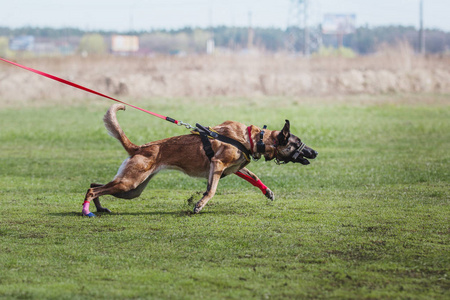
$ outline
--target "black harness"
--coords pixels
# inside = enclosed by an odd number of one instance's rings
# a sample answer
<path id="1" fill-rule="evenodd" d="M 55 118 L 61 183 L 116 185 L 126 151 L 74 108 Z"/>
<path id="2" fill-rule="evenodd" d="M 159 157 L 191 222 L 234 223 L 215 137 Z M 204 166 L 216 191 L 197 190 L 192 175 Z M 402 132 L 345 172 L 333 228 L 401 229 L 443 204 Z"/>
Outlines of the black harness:
<path id="1" fill-rule="evenodd" d="M 233 139 L 226 136 L 220 134 L 216 132 L 197 123 L 196 128 L 192 133 L 200 135 L 201 140 L 203 144 L 203 148 L 207 157 L 211 161 L 212 157 L 214 156 L 214 152 L 211 144 L 210 139 L 214 139 L 222 142 L 227 143 L 232 145 L 241 151 L 244 155 L 247 161 L 250 161 L 250 157 L 251 153 L 243 144 Z"/>
<path id="2" fill-rule="evenodd" d="M 260 159 L 252 155 L 252 151 L 247 149 L 243 144 L 233 139 L 218 133 L 208 127 L 205 127 L 197 123 L 196 128 L 192 133 L 200 136 L 203 146 L 206 155 L 210 161 L 215 154 L 210 141 L 212 139 L 218 140 L 232 145 L 240 150 L 244 155 L 247 161 L 250 162 L 250 157 L 252 157 L 256 160 Z M 302 141 L 290 158 L 284 161 L 279 160 L 276 156 L 275 159 L 277 164 L 284 164 L 290 162 L 301 162 L 301 156 L 303 149 L 307 146 Z M 264 131 L 267 127 L 265 124 L 259 134 L 259 140 L 256 144 L 257 152 L 258 153 L 264 154 L 266 145 L 263 141 Z M 278 144 L 276 141 L 274 146 L 277 147 L 277 145 L 286 145 L 287 143 L 280 135 L 278 138 Z M 249 135 L 251 148 L 253 148 L 253 143 L 250 131 L 250 127 L 247 128 Z"/>

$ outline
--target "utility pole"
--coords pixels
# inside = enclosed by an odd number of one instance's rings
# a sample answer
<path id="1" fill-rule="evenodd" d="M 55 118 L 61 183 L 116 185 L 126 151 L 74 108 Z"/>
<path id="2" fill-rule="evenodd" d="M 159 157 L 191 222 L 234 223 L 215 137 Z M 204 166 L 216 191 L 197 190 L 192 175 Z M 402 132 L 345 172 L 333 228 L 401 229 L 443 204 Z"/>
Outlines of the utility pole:
<path id="1" fill-rule="evenodd" d="M 306 57 L 309 57 L 312 52 L 318 51 L 322 44 L 322 34 L 319 26 L 321 21 L 318 16 L 319 14 L 315 11 L 319 0 L 291 0 L 291 6 L 289 11 L 288 24 L 288 30 L 287 47 L 290 52 L 296 52 L 300 45 L 302 54 Z"/>
<path id="2" fill-rule="evenodd" d="M 304 6 L 304 25 L 303 23 L 304 31 L 304 55 L 307 57 L 311 56 L 310 55 L 310 36 L 308 20 L 308 13 L 309 15 L 308 6 L 308 2 L 310 1 L 306 0 L 304 2 L 303 0 Z"/>
<path id="3" fill-rule="evenodd" d="M 210 5 L 209 12 L 209 37 L 206 42 L 206 53 L 209 55 L 213 54 L 215 50 L 214 34 L 213 23 L 213 10 L 211 6 Z"/>
<path id="4" fill-rule="evenodd" d="M 420 21 L 419 40 L 420 53 L 423 55 L 426 53 L 425 46 L 425 35 L 423 23 L 423 0 L 420 0 Z"/>
<path id="5" fill-rule="evenodd" d="M 247 44 L 247 48 L 249 51 L 253 48 L 254 32 L 252 24 L 252 13 L 250 10 L 248 13 L 248 24 L 249 22 L 248 29 L 248 35 Z"/>

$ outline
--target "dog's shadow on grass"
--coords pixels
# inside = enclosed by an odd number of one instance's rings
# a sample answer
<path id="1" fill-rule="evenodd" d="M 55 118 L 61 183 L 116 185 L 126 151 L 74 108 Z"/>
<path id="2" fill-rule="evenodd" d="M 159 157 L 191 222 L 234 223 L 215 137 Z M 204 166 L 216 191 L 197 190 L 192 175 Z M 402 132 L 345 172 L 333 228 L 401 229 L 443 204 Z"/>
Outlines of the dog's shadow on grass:
<path id="1" fill-rule="evenodd" d="M 202 212 L 199 214 L 192 213 L 196 203 L 195 198 L 202 194 L 201 192 L 196 192 L 189 197 L 189 198 L 185 200 L 185 205 L 182 209 L 174 211 L 150 211 L 128 212 L 113 212 L 109 213 L 103 212 L 94 212 L 96 217 L 109 216 L 141 216 L 145 215 L 152 216 L 158 215 L 160 216 L 167 215 L 183 217 L 189 216 L 200 215 L 210 215 L 219 214 L 221 212 L 209 211 Z M 73 211 L 71 212 L 48 213 L 49 215 L 57 217 L 75 217 L 73 216 L 83 217 L 82 213 L 78 211 Z"/>
<path id="2" fill-rule="evenodd" d="M 199 214 L 195 214 L 190 210 L 180 210 L 176 211 L 159 211 L 137 212 L 125 212 L 99 213 L 95 212 L 96 217 L 109 216 L 142 216 L 146 215 L 151 216 L 159 215 L 160 216 L 167 215 L 183 217 L 189 216 L 217 214 L 218 212 L 211 211 L 207 212 L 203 212 Z M 69 212 L 49 213 L 48 215 L 56 217 L 83 217 L 82 213 L 73 211 Z"/>

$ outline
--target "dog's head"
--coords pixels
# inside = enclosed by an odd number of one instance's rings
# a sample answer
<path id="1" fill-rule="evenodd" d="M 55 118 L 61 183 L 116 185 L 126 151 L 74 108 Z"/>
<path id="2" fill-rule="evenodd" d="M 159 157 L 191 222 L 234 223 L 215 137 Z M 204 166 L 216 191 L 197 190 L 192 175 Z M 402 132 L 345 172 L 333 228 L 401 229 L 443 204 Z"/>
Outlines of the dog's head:
<path id="1" fill-rule="evenodd" d="M 270 151 L 264 155 L 266 160 L 270 160 L 275 159 L 278 164 L 289 163 L 287 162 L 300 163 L 307 166 L 310 163 L 308 159 L 314 159 L 318 154 L 318 152 L 307 146 L 295 135 L 291 134 L 290 129 L 290 125 L 289 120 L 286 120 L 283 129 L 280 131 L 273 131 L 271 135 L 273 142 L 273 151 Z"/>

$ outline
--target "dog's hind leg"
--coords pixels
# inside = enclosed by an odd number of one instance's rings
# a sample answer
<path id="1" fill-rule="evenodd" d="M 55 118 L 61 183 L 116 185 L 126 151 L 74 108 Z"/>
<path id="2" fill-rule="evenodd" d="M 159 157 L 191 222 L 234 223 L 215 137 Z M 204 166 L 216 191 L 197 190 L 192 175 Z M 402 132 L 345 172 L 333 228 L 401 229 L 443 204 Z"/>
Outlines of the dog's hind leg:
<path id="1" fill-rule="evenodd" d="M 117 196 L 120 198 L 125 198 L 120 195 L 125 194 L 129 191 L 133 191 L 137 186 L 135 182 L 131 181 L 126 178 L 117 178 L 105 185 L 101 185 L 96 187 L 92 187 L 87 191 L 83 205 L 83 209 L 82 212 L 84 216 L 95 217 L 93 213 L 89 211 L 89 205 L 92 200 L 97 207 L 96 198 L 99 205 L 100 204 L 98 199 L 100 196 L 109 195 Z M 134 198 L 140 195 L 137 194 L 133 194 L 133 197 L 128 197 L 128 199 Z"/>
<path id="2" fill-rule="evenodd" d="M 102 207 L 100 201 L 99 202 L 99 197 L 97 197 L 93 199 L 93 201 L 96 207 L 97 211 L 98 212 L 102 212 L 111 213 L 111 211 L 107 208 Z M 90 186 L 91 188 L 96 187 L 100 187 L 104 185 L 102 184 L 92 183 Z"/>
<path id="3" fill-rule="evenodd" d="M 120 180 L 115 179 L 111 182 L 105 185 L 91 185 L 91 187 L 87 192 L 83 204 L 83 208 L 82 212 L 84 216 L 95 217 L 95 214 L 89 211 L 89 205 L 92 200 L 97 208 L 97 202 L 101 208 L 99 197 L 105 195 L 112 194 L 117 191 L 118 192 L 126 187 L 120 186 Z"/>
<path id="4" fill-rule="evenodd" d="M 147 184 L 156 172 L 154 172 L 156 167 L 151 165 L 151 161 L 143 161 L 140 159 L 131 159 L 126 161 L 120 169 L 114 180 L 104 185 L 92 184 L 90 188 L 87 190 L 83 206 L 82 212 L 84 216 L 95 217 L 93 213 L 89 211 L 89 205 L 92 200 L 99 211 L 105 211 L 108 210 L 100 205 L 99 196 L 110 195 L 120 198 L 131 199 L 138 197 L 144 189 Z"/>
<path id="5" fill-rule="evenodd" d="M 194 209 L 194 213 L 199 213 L 202 209 L 213 196 L 214 196 L 217 189 L 218 183 L 220 179 L 224 169 L 224 165 L 221 161 L 214 158 L 212 158 L 211 165 L 208 182 L 207 190 L 204 194 L 201 200 L 196 204 Z"/>
<path id="6" fill-rule="evenodd" d="M 274 200 L 274 194 L 256 175 L 246 168 L 243 168 L 234 174 L 244 179 L 250 183 L 254 186 L 259 188 L 266 197 L 271 200 Z"/>

